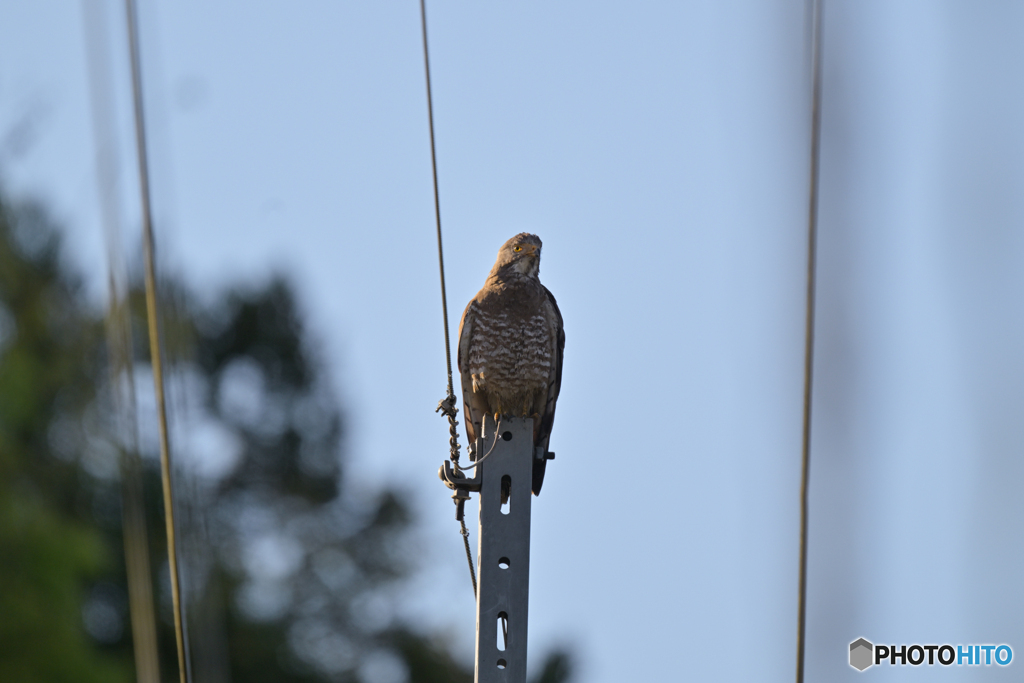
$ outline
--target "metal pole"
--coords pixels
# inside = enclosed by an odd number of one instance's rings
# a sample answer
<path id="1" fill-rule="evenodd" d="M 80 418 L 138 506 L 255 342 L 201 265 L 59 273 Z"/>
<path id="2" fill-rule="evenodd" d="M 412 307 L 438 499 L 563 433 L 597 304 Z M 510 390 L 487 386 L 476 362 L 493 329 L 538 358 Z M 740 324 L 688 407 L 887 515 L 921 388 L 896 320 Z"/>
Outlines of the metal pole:
<path id="1" fill-rule="evenodd" d="M 475 673 L 475 683 L 522 683 L 526 682 L 532 463 L 534 455 L 532 418 L 505 418 L 501 419 L 499 436 L 495 442 L 494 421 L 485 418 L 484 432 L 477 446 L 477 453 L 485 453 L 494 443 L 494 449 L 480 467 L 477 615 Z M 507 504 L 501 504 L 503 482 L 510 495 Z"/>

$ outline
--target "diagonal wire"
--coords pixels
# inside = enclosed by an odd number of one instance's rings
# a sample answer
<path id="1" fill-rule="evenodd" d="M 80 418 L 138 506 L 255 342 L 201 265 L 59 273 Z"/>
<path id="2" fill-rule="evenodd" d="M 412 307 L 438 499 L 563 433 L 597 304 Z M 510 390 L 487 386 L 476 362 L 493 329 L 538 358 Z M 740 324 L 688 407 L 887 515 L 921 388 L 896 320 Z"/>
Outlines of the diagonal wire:
<path id="1" fill-rule="evenodd" d="M 446 295 L 441 222 L 434 128 L 432 108 L 432 93 L 429 60 L 425 0 L 420 0 L 421 18 L 428 112 L 431 149 L 431 155 L 435 212 L 443 315 L 447 373 L 447 381 L 448 397 L 454 398 L 452 366 L 451 362 L 450 341 Z"/>
<path id="2" fill-rule="evenodd" d="M 460 518 L 458 521 L 460 522 L 460 534 L 463 536 L 468 565 L 471 576 L 471 580 L 474 598 L 477 596 L 477 585 L 471 550 L 469 542 L 469 532 L 465 525 L 464 518 Z"/>
<path id="3" fill-rule="evenodd" d="M 423 42 L 429 129 L 430 135 L 433 187 L 437 236 L 445 348 L 445 356 L 447 371 L 447 397 L 440 402 L 436 411 L 442 411 L 448 417 L 450 436 L 450 457 L 456 472 L 459 472 L 459 450 L 456 415 L 456 398 L 453 387 L 453 376 L 451 359 L 449 325 L 447 306 L 439 194 L 436 157 L 436 150 L 432 106 L 432 96 L 427 35 L 425 0 L 420 0 L 422 36 Z"/>
<path id="4" fill-rule="evenodd" d="M 810 0 L 811 12 L 811 77 L 812 83 L 810 172 L 809 187 L 807 287 L 806 300 L 804 385 L 801 480 L 800 491 L 800 543 L 796 683 L 803 683 L 806 634 L 807 553 L 808 543 L 808 497 L 810 450 L 814 338 L 817 233 L 818 221 L 821 110 L 821 44 L 823 0 Z"/>
<path id="5" fill-rule="evenodd" d="M 134 0 L 125 0 L 130 54 L 138 167 L 142 212 L 146 299 L 149 336 L 159 427 L 161 470 L 173 610 L 180 683 L 191 679 L 186 666 L 185 641 L 175 527 L 168 430 L 159 323 L 150 187 L 149 182 L 139 43 L 137 9 Z"/>
<path id="6" fill-rule="evenodd" d="M 425 0 L 420 0 L 421 22 L 431 153 L 432 172 L 439 265 L 447 374 L 447 396 L 438 404 L 438 410 L 444 411 L 449 423 L 450 441 L 450 456 L 455 472 L 459 474 L 459 448 L 456 416 L 457 412 L 453 383 L 444 265 L 441 221 L 433 114 L 427 27 Z M 463 538 L 473 589 L 475 597 L 477 593 L 477 585 L 469 539 L 469 534 L 463 519 L 463 502 L 456 497 L 457 517 L 460 524 L 460 533 Z"/>

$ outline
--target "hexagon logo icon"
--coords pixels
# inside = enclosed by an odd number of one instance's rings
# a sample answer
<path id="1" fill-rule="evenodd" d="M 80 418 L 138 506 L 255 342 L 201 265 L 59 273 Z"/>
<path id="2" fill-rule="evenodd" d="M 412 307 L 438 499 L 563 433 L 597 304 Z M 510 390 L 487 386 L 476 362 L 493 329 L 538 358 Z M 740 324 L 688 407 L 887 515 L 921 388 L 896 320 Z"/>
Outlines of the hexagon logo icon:
<path id="1" fill-rule="evenodd" d="M 860 638 L 850 643 L 849 664 L 859 671 L 863 671 L 873 665 L 873 644 L 865 639 Z"/>

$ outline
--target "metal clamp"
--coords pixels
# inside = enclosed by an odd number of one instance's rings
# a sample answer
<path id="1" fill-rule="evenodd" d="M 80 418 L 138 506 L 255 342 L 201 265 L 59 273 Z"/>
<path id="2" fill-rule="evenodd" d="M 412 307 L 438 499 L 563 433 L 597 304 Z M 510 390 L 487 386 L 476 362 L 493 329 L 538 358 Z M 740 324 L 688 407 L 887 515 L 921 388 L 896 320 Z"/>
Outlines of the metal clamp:
<path id="1" fill-rule="evenodd" d="M 456 505 L 456 518 L 460 523 L 463 519 L 465 502 L 469 500 L 469 493 L 481 491 L 481 479 L 479 473 L 472 477 L 466 477 L 454 470 L 450 461 L 446 460 L 439 469 L 439 477 L 446 486 L 454 491 L 452 498 Z"/>
<path id="2" fill-rule="evenodd" d="M 442 482 L 450 489 L 454 491 L 479 492 L 481 487 L 481 481 L 478 474 L 473 477 L 466 477 L 460 473 L 456 473 L 452 466 L 451 462 L 446 460 L 439 469 L 438 475 Z"/>

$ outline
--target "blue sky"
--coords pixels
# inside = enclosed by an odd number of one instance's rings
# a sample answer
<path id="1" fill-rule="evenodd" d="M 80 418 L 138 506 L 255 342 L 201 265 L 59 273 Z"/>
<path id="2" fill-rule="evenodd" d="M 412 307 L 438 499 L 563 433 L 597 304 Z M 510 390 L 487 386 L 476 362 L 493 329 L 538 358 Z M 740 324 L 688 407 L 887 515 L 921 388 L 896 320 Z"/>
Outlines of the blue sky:
<path id="1" fill-rule="evenodd" d="M 530 649 L 569 644 L 579 653 L 580 680 L 789 680 L 794 670 L 809 123 L 808 25 L 803 2 L 486 3 L 429 3 L 436 131 L 451 324 L 481 284 L 502 241 L 524 229 L 541 235 L 545 245 L 540 278 L 559 299 L 567 334 L 564 379 L 551 448 L 559 454 L 533 507 Z M 1022 570 L 1024 402 L 1022 123 L 1023 10 L 1008 4 L 826 1 L 820 269 L 812 462 L 808 680 L 846 680 L 846 645 L 861 635 L 875 642 L 1006 642 L 1024 650 Z M 354 488 L 397 484 L 408 489 L 423 539 L 419 575 L 392 606 L 398 617 L 448 630 L 462 657 L 471 658 L 473 604 L 451 503 L 435 472 L 446 452 L 446 424 L 432 412 L 445 383 L 419 21 L 417 3 L 175 3 L 140 1 L 160 267 L 183 273 L 201 290 L 282 271 L 294 278 L 350 417 Z M 125 226 L 138 223 L 120 3 L 97 1 L 0 6 L 0 174 L 10 191 L 45 198 L 68 229 L 68 247 L 98 303 L 104 301 L 107 254 L 98 200 L 83 11 L 98 6 L 109 41 L 110 113 L 120 152 L 119 200 Z M 995 670 L 942 671 L 961 680 L 990 678 Z M 31 145 L 8 133 L 31 120 Z"/>

